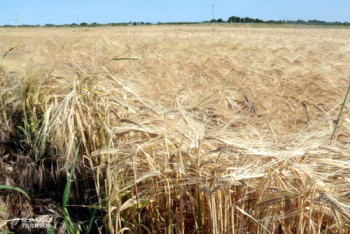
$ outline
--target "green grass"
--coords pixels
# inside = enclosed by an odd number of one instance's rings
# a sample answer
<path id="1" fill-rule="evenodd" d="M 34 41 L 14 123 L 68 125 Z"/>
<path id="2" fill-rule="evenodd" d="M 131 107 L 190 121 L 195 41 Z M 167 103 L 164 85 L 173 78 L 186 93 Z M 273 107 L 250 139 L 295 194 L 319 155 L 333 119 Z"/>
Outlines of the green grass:
<path id="1" fill-rule="evenodd" d="M 338 129 L 339 125 L 341 121 L 344 109 L 346 105 L 347 100 L 350 92 L 350 84 L 348 88 L 348 89 L 344 98 L 343 103 L 340 110 L 335 126 L 333 131 L 331 139 L 333 140 L 331 141 L 335 140 L 334 138 Z"/>
<path id="2" fill-rule="evenodd" d="M 69 212 L 67 208 L 67 204 L 69 200 L 69 198 L 71 187 L 72 178 L 74 174 L 75 166 L 79 153 L 80 145 L 78 145 L 74 158 L 73 164 L 71 169 L 69 175 L 64 191 L 62 199 L 62 207 L 64 219 L 66 224 L 67 232 L 69 234 L 77 234 L 81 232 L 81 228 L 80 225 L 78 225 L 74 224 L 69 215 Z"/>
<path id="3" fill-rule="evenodd" d="M 13 190 L 17 191 L 21 193 L 27 198 L 28 198 L 29 202 L 31 200 L 28 194 L 20 188 L 14 186 L 6 185 L 0 185 L 0 189 Z"/>

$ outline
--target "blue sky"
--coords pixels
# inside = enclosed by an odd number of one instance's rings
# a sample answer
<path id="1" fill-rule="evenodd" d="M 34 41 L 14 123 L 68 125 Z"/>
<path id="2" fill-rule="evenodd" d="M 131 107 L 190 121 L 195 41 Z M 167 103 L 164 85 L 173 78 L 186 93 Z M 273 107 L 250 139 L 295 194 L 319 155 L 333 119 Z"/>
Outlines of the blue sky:
<path id="1" fill-rule="evenodd" d="M 85 22 L 90 23 L 96 22 L 100 23 L 141 21 L 154 23 L 159 22 L 203 21 L 212 19 L 212 4 L 214 4 L 214 18 L 221 18 L 226 20 L 231 16 L 258 18 L 265 20 L 296 20 L 300 19 L 305 20 L 315 19 L 329 21 L 345 21 L 350 22 L 350 0 L 243 0 L 195 0 L 191 1 L 187 0 L 168 1 L 152 0 L 145 1 L 135 0 L 130 1 L 122 0 L 59 0 L 35 0 L 31 1 L 19 0 L 2 0 L 0 11 L 0 25 L 9 24 L 43 24 L 50 23 L 54 24 L 77 23 Z"/>

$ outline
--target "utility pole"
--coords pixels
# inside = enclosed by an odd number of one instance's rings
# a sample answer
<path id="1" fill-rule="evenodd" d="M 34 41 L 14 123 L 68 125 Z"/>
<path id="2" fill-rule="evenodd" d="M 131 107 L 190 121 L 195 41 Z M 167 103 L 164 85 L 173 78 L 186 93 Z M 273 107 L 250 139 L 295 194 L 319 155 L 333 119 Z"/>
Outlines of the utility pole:
<path id="1" fill-rule="evenodd" d="M 214 19 L 214 4 L 212 4 L 212 19 Z"/>
<path id="2" fill-rule="evenodd" d="M 214 31 L 214 22 L 215 24 L 214 15 L 214 4 L 212 4 L 212 31 Z"/>

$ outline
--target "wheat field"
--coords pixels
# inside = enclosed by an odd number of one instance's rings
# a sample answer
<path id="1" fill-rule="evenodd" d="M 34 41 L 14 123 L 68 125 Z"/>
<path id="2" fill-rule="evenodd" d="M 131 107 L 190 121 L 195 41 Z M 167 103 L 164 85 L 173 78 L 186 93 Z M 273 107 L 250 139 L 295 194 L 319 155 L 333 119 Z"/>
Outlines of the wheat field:
<path id="1" fill-rule="evenodd" d="M 29 195 L 30 200 L 17 191 L 0 189 L 0 229 L 21 233 L 150 233 L 350 233 L 350 122 L 349 109 L 346 104 L 342 115 L 338 118 L 350 81 L 350 31 L 346 29 L 326 28 L 276 28 L 203 26 L 146 26 L 102 28 L 45 28 L 29 29 L 3 28 L 0 38 L 0 160 L 0 185 L 8 185 L 20 188 Z M 25 229 L 20 222 L 11 226 L 11 220 L 30 217 L 52 217 L 52 229 Z"/>

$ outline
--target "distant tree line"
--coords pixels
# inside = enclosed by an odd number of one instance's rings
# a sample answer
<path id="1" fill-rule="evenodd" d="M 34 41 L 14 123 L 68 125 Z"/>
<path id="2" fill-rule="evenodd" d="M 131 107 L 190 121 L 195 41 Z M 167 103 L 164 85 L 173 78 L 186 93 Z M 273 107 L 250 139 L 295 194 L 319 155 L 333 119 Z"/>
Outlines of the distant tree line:
<path id="1" fill-rule="evenodd" d="M 222 23 L 255 23 L 260 24 L 258 23 L 273 24 L 297 24 L 320 25 L 339 25 L 350 26 L 350 22 L 342 22 L 334 21 L 336 22 L 331 22 L 316 20 L 307 20 L 309 21 L 301 20 L 269 20 L 265 21 L 261 19 L 256 18 L 244 17 L 232 16 L 226 21 L 221 18 L 213 19 L 209 21 L 199 22 L 158 22 L 157 24 L 161 25 L 166 24 L 175 25 L 192 24 L 207 23 L 211 22 Z M 134 22 L 112 23 L 103 24 L 95 22 L 91 23 L 83 22 L 79 24 L 74 23 L 70 24 L 66 24 L 58 25 L 52 24 L 38 25 L 40 24 L 32 25 L 23 24 L 21 25 L 4 25 L 0 27 L 95 27 L 122 26 L 135 25 L 133 26 L 140 25 L 149 25 L 152 23 L 146 22 L 138 22 Z"/>
<path id="2" fill-rule="evenodd" d="M 79 24 L 74 23 L 70 24 L 64 24 L 60 25 L 52 24 L 38 25 L 40 24 L 32 25 L 25 24 L 19 25 L 8 25 L 6 24 L 0 27 L 97 27 L 116 26 L 139 25 L 149 25 L 152 23 L 146 22 L 132 22 L 114 23 L 109 23 L 103 24 L 97 23 L 95 22 L 90 24 L 85 22 L 83 22 Z"/>
<path id="3" fill-rule="evenodd" d="M 228 23 L 261 23 L 280 24 L 302 24 L 321 25 L 350 25 L 350 23 L 348 22 L 337 22 L 339 21 L 332 22 L 322 21 L 314 19 L 315 20 L 307 20 L 309 21 L 301 20 L 269 20 L 265 21 L 261 19 L 255 18 L 246 17 L 230 16 L 227 21 L 225 21 L 221 18 L 217 19 L 213 19 L 209 22 Z"/>

